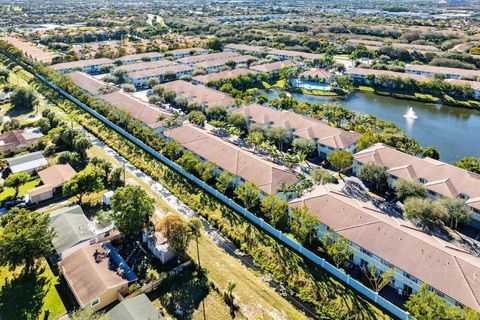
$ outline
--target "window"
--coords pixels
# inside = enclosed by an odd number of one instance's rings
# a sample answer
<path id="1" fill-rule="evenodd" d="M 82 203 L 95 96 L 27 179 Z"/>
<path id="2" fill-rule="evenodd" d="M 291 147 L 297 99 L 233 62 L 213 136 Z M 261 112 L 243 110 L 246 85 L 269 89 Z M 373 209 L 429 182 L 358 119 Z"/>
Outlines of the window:
<path id="1" fill-rule="evenodd" d="M 99 304 L 100 302 L 100 298 L 98 298 L 94 300 L 91 302 L 91 305 L 92 307 Z"/>
<path id="2" fill-rule="evenodd" d="M 465 201 L 469 199 L 469 196 L 463 193 L 460 193 L 458 197 L 463 200 Z"/>
<path id="3" fill-rule="evenodd" d="M 421 177 L 417 180 L 420 180 L 418 181 L 424 184 L 428 182 L 428 180 L 424 178 Z"/>
<path id="4" fill-rule="evenodd" d="M 428 194 L 432 196 L 436 196 L 436 192 L 429 190 L 428 189 Z"/>
<path id="5" fill-rule="evenodd" d="M 360 251 L 366 255 L 370 257 L 372 257 L 372 254 L 368 251 L 363 248 L 360 248 Z"/>

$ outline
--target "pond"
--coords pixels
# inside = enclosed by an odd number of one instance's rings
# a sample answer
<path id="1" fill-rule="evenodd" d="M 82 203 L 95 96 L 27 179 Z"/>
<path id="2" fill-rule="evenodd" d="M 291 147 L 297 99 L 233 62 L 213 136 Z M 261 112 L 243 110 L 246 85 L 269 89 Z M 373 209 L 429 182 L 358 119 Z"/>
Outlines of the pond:
<path id="1" fill-rule="evenodd" d="M 347 108 L 361 113 L 370 114 L 383 120 L 393 122 L 410 136 L 414 138 L 423 146 L 435 146 L 439 152 L 442 161 L 451 163 L 466 156 L 480 157 L 480 111 L 412 101 L 377 95 L 373 93 L 362 93 L 358 92 L 346 97 L 330 97 L 299 94 L 295 93 L 291 96 L 299 101 L 315 103 L 337 102 Z M 270 99 L 278 97 L 279 90 L 275 89 L 262 92 Z M 411 107 L 417 118 L 404 117 Z"/>

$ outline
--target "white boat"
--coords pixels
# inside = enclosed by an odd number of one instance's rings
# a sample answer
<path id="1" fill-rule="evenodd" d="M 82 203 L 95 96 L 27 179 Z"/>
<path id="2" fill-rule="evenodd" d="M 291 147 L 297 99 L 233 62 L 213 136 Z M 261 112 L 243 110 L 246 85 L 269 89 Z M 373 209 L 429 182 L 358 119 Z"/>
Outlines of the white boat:
<path id="1" fill-rule="evenodd" d="M 417 119 L 418 117 L 414 111 L 412 107 L 410 107 L 407 112 L 404 116 L 405 118 L 410 119 Z"/>

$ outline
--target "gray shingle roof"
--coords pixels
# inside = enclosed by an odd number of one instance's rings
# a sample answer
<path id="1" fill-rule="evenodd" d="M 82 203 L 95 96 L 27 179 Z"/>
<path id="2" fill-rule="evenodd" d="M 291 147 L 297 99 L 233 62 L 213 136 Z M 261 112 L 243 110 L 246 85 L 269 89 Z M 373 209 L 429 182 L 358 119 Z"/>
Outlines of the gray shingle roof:
<path id="1" fill-rule="evenodd" d="M 123 320 L 149 320 L 164 319 L 161 315 L 154 307 L 151 302 L 145 294 L 141 294 L 133 298 L 127 299 L 120 303 L 107 313 L 108 319 Z"/>
<path id="2" fill-rule="evenodd" d="M 89 228 L 89 221 L 84 214 L 82 208 L 76 204 L 75 206 L 67 207 L 60 209 L 50 213 L 50 221 L 49 226 L 55 230 L 55 236 L 52 242 L 55 249 L 58 253 L 60 253 L 72 247 L 77 244 L 95 237 L 95 233 Z"/>

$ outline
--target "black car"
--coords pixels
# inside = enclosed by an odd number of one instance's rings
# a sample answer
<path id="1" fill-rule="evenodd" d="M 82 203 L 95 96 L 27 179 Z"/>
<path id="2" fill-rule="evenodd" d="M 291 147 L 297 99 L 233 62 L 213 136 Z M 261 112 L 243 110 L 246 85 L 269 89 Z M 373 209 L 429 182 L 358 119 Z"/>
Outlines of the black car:
<path id="1" fill-rule="evenodd" d="M 4 203 L 5 208 L 9 209 L 15 207 L 25 207 L 25 205 L 26 205 L 24 200 L 19 198 L 19 199 L 10 200 Z"/>

